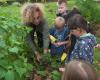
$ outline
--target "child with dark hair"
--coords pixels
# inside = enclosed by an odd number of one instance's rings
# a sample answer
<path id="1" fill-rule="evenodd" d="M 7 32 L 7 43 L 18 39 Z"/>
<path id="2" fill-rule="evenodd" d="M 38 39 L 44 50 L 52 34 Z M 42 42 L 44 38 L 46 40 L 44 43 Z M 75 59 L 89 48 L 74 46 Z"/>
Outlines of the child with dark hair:
<path id="1" fill-rule="evenodd" d="M 65 71 L 63 75 L 63 76 L 62 80 L 100 80 L 98 78 L 95 70 L 92 66 L 92 65 L 85 61 L 73 60 L 74 61 L 70 61 L 67 65 L 66 63 Z"/>
<path id="2" fill-rule="evenodd" d="M 69 56 L 69 61 L 73 60 L 74 59 L 84 60 L 87 61 L 92 64 L 93 62 L 93 57 L 94 49 L 93 51 L 94 48 L 97 44 L 96 37 L 89 32 L 87 32 L 88 28 L 88 26 L 87 28 L 88 24 L 86 20 L 80 15 L 77 14 L 75 15 L 68 20 L 68 25 L 70 29 L 71 34 L 75 35 L 77 37 L 77 41 L 75 45 L 73 50 Z"/>
<path id="3" fill-rule="evenodd" d="M 68 23 L 68 21 L 70 18 L 77 14 L 80 15 L 81 15 L 80 11 L 76 8 L 74 6 L 73 10 L 70 11 L 65 18 L 66 22 L 67 25 Z M 75 35 L 71 34 L 70 36 L 71 44 L 69 50 L 69 54 L 67 55 L 71 55 L 70 54 L 73 50 L 76 42 L 76 38 L 77 39 Z M 69 58 L 68 56 L 68 60 L 69 62 Z M 70 27 L 68 25 L 66 26 Z"/>

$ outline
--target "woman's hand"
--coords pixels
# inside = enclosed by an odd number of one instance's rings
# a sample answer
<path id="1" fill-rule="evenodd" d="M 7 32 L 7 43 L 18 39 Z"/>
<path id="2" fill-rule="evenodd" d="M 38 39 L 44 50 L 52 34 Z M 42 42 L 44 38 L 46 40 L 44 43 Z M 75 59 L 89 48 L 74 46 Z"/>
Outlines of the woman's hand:
<path id="1" fill-rule="evenodd" d="M 42 58 L 43 57 L 39 54 L 41 53 L 35 52 L 36 58 L 39 63 Z"/>
<path id="2" fill-rule="evenodd" d="M 48 49 L 44 49 L 44 54 L 48 53 Z"/>

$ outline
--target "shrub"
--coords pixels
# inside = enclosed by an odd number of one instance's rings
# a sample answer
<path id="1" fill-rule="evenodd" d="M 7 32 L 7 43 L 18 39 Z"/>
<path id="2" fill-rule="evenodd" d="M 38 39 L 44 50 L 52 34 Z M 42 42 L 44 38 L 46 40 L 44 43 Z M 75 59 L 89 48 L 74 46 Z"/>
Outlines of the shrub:
<path id="1" fill-rule="evenodd" d="M 87 19 L 89 21 L 92 23 L 97 23 L 97 25 L 100 21 L 100 16 L 99 18 L 100 14 L 100 8 L 97 6 L 99 6 L 97 2 L 94 0 L 76 0 L 76 4 L 82 13 Z"/>

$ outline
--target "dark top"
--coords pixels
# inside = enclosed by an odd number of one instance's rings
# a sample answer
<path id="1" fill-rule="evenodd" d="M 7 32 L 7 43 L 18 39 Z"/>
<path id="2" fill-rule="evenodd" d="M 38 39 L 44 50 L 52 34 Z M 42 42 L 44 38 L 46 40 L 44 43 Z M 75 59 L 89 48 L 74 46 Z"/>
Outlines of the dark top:
<path id="1" fill-rule="evenodd" d="M 37 51 L 36 44 L 36 42 L 34 40 L 34 33 L 36 32 L 38 44 L 38 46 L 44 48 L 42 49 L 47 49 L 49 44 L 49 38 L 48 40 L 49 32 L 49 28 L 47 23 L 46 20 L 43 20 L 43 21 L 38 24 L 40 25 L 35 25 L 31 23 L 25 23 L 25 25 L 33 28 L 27 35 L 26 38 L 28 43 L 30 47 L 30 49 L 31 47 L 33 52 Z"/>

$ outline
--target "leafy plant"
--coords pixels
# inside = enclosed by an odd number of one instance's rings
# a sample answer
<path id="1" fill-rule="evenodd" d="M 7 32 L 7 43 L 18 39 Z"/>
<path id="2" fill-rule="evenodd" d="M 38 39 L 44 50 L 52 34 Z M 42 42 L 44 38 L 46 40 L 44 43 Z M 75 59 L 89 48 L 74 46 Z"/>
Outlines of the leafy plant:
<path id="1" fill-rule="evenodd" d="M 100 8 L 97 6 L 99 6 L 97 2 L 94 0 L 76 0 L 76 4 L 81 11 L 83 15 L 87 18 L 87 20 L 93 23 L 99 23 L 100 19 L 100 17 L 97 16 L 100 16 L 99 12 L 100 14 Z"/>
<path id="2" fill-rule="evenodd" d="M 61 75 L 58 71 L 54 70 L 51 75 L 53 80 L 61 80 Z"/>
<path id="3" fill-rule="evenodd" d="M 24 40 L 27 30 L 26 32 L 26 28 L 17 22 L 15 21 L 17 20 L 16 17 L 11 18 L 7 17 L 9 18 L 4 17 L 0 17 L 0 80 L 25 80 L 26 78 L 27 73 L 32 70 L 32 65 L 27 62 L 27 57 L 26 59 L 25 54 L 27 54 L 27 49 L 26 51 L 27 45 L 26 47 L 25 40 Z"/>

